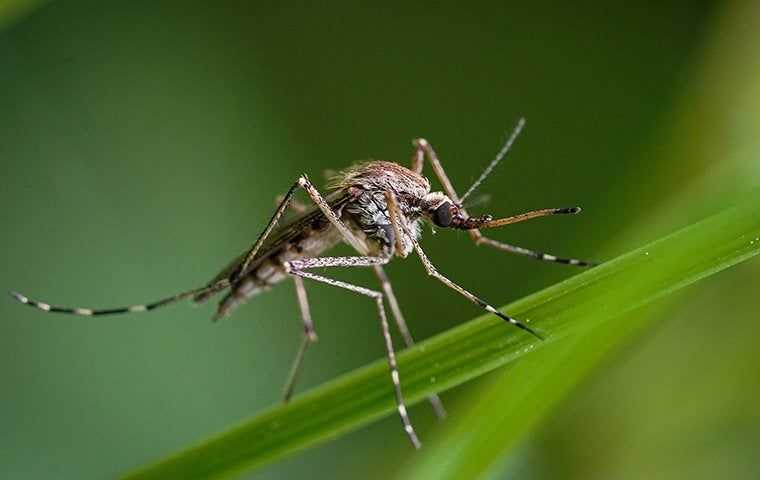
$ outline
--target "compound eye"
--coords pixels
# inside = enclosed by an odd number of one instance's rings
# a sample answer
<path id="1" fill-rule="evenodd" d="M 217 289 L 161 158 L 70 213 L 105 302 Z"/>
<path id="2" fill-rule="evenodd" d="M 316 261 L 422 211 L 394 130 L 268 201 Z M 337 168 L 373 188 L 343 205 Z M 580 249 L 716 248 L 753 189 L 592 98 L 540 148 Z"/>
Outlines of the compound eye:
<path id="1" fill-rule="evenodd" d="M 448 227 L 452 221 L 451 202 L 444 202 L 433 212 L 432 219 L 433 223 L 438 226 L 444 228 Z"/>

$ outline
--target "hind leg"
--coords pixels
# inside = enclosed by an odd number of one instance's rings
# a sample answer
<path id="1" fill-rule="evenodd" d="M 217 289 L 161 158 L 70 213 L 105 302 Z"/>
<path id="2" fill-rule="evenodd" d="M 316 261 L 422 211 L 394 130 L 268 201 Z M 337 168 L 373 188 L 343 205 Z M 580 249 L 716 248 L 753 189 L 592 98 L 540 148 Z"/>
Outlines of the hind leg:
<path id="1" fill-rule="evenodd" d="M 415 343 L 406 323 L 398 302 L 389 279 L 381 265 L 376 265 L 373 267 L 381 285 L 381 286 L 390 306 L 392 314 L 407 348 L 412 347 Z M 435 394 L 428 397 L 430 403 L 438 418 L 443 420 L 446 416 L 446 412 L 438 395 Z"/>
<path id="2" fill-rule="evenodd" d="M 287 403 L 292 395 L 298 376 L 302 368 L 304 356 L 307 348 L 309 344 L 317 341 L 317 337 L 312 320 L 308 300 L 302 278 L 298 276 L 293 276 L 294 283 L 299 305 L 304 330 L 302 336 L 300 345 L 292 364 L 288 378 L 283 389 L 283 402 Z"/>
<path id="3" fill-rule="evenodd" d="M 401 389 L 400 380 L 395 353 L 383 301 L 383 293 L 338 280 L 307 272 L 306 269 L 325 267 L 356 267 L 381 265 L 389 261 L 385 258 L 365 256 L 367 257 L 327 257 L 302 259 L 286 262 L 286 270 L 292 275 L 309 279 L 348 290 L 370 298 L 374 301 L 377 307 L 386 350 L 391 379 L 394 387 L 397 408 L 404 430 L 415 448 L 419 448 L 421 444 L 410 421 Z"/>

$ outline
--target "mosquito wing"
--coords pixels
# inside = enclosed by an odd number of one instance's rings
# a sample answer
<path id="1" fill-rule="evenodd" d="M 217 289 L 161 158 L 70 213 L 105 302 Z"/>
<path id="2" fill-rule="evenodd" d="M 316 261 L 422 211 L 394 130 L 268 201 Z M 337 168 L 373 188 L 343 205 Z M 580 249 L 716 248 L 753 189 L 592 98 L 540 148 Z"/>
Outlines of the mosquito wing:
<path id="1" fill-rule="evenodd" d="M 261 261 L 280 252 L 288 244 L 295 242 L 307 232 L 317 226 L 326 225 L 329 221 L 316 205 L 300 215 L 292 217 L 290 221 L 281 226 L 275 228 L 261 247 L 248 268 L 249 272 L 257 268 Z M 230 276 L 239 268 L 246 255 L 247 249 L 232 261 L 207 284 L 211 285 Z M 339 212 L 351 197 L 345 190 L 339 190 L 329 194 L 326 198 L 327 203 L 333 211 Z M 194 300 L 199 303 L 207 300 L 213 293 L 197 295 Z"/>

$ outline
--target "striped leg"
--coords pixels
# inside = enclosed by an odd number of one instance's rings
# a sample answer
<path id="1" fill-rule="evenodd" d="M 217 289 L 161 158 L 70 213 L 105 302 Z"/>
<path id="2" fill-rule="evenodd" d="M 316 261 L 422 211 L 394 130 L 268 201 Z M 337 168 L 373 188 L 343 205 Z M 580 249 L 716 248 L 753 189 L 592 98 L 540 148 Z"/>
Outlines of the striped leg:
<path id="1" fill-rule="evenodd" d="M 421 260 L 428 274 L 459 293 L 476 305 L 512 324 L 530 333 L 543 341 L 543 337 L 526 325 L 515 319 L 504 314 L 473 294 L 441 274 L 440 274 L 421 248 L 418 242 L 409 234 L 404 225 L 397 221 L 398 210 L 397 201 L 394 195 L 390 192 L 386 192 L 386 199 L 388 203 L 389 220 L 396 225 L 394 228 L 403 229 L 413 243 L 414 248 Z"/>
<path id="2" fill-rule="evenodd" d="M 429 142 L 422 138 L 415 139 L 413 143 L 415 150 L 412 160 L 412 170 L 418 173 L 422 173 L 425 157 L 427 157 L 436 176 L 440 182 L 445 192 L 459 207 L 462 214 L 468 216 L 462 202 L 483 180 L 492 169 L 506 154 L 512 143 L 524 124 L 522 118 L 517 127 L 495 159 L 486 169 L 481 176 L 462 198 L 458 196 L 451 182 L 445 172 L 435 151 Z M 497 241 L 484 236 L 478 229 L 467 230 L 475 245 L 487 245 L 510 253 L 528 256 L 538 260 L 584 267 L 597 265 L 597 263 L 575 259 L 558 257 L 554 255 L 538 252 L 531 250 Z M 503 224 L 513 223 L 543 215 L 535 215 L 535 211 L 503 220 L 511 220 Z M 563 213 L 579 213 L 568 209 L 545 209 L 544 212 L 553 210 L 555 212 L 548 214 Z"/>
<path id="3" fill-rule="evenodd" d="M 415 240 L 414 245 L 415 250 L 420 258 L 428 274 L 442 282 L 443 284 L 456 291 L 472 302 L 487 311 L 497 316 L 519 328 L 526 331 L 541 340 L 544 338 L 531 328 L 516 319 L 504 314 L 489 304 L 441 274 L 437 270 L 416 241 Z"/>
<path id="4" fill-rule="evenodd" d="M 303 174 L 289 189 L 264 230 L 253 245 L 246 253 L 239 264 L 223 272 L 208 285 L 181 293 L 150 303 L 115 308 L 103 309 L 78 308 L 54 306 L 44 302 L 33 300 L 17 292 L 10 292 L 11 296 L 21 303 L 32 306 L 44 311 L 70 314 L 84 316 L 92 316 L 122 314 L 148 311 L 178 302 L 187 298 L 194 297 L 197 302 L 204 301 L 210 296 L 228 287 L 243 276 L 266 239 L 278 222 L 283 213 L 293 199 L 295 192 L 298 188 L 304 189 L 312 200 L 341 234 L 346 241 L 362 254 L 366 254 L 366 248 L 356 238 L 332 210 L 329 205 Z"/>
<path id="5" fill-rule="evenodd" d="M 595 262 L 587 261 L 569 258 L 564 258 L 553 255 L 535 251 L 512 245 L 492 239 L 481 234 L 474 239 L 475 245 L 487 245 L 503 251 L 515 254 L 528 256 L 534 259 L 583 267 L 588 266 L 594 266 L 599 265 Z M 500 219 L 490 221 L 483 224 L 480 228 L 496 228 L 532 219 L 546 216 L 568 214 L 577 214 L 581 212 L 581 207 L 573 207 L 569 208 L 551 208 L 536 210 Z"/>
<path id="6" fill-rule="evenodd" d="M 210 285 L 179 293 L 151 303 L 143 304 L 138 304 L 129 306 L 105 309 L 78 308 L 55 306 L 42 302 L 33 300 L 17 292 L 10 292 L 11 296 L 19 302 L 39 309 L 43 311 L 69 314 L 83 316 L 97 316 L 121 314 L 144 312 L 172 304 L 197 295 L 204 295 L 217 293 L 230 285 L 229 279 L 222 279 Z"/>
<path id="7" fill-rule="evenodd" d="M 177 294 L 152 303 L 98 310 L 87 308 L 76 308 L 53 306 L 46 303 L 33 300 L 17 292 L 10 292 L 12 297 L 18 301 L 45 311 L 87 316 L 107 315 L 140 312 L 151 310 L 192 297 L 198 302 L 205 301 L 212 295 L 228 287 L 242 277 L 245 273 L 266 239 L 277 224 L 280 218 L 292 201 L 297 189 L 302 188 L 307 191 L 310 197 L 350 243 L 356 247 L 362 248 L 347 228 L 330 208 L 328 204 L 308 181 L 304 174 L 287 191 L 269 222 L 252 247 L 243 255 L 240 263 L 224 271 L 206 286 Z M 214 318 L 222 316 L 225 312 L 221 311 Z"/>
<path id="8" fill-rule="evenodd" d="M 554 255 L 536 251 L 498 241 L 482 235 L 474 241 L 476 245 L 487 245 L 503 251 L 519 255 L 527 256 L 538 260 L 583 267 L 592 267 L 598 265 L 598 262 L 595 262 L 570 258 L 559 257 Z"/>
<path id="9" fill-rule="evenodd" d="M 398 302 L 389 279 L 381 265 L 375 265 L 374 270 L 381 284 L 384 293 L 388 301 L 393 316 L 407 348 L 412 347 L 415 343 L 406 323 Z M 428 397 L 428 399 L 438 418 L 443 420 L 446 416 L 446 411 L 438 395 L 434 394 Z"/>
<path id="10" fill-rule="evenodd" d="M 303 364 L 304 355 L 309 344 L 317 341 L 317 337 L 311 317 L 306 291 L 301 277 L 293 276 L 294 282 L 304 329 L 300 345 L 293 363 L 287 380 L 283 389 L 283 402 L 287 403 L 292 395 L 295 384 Z"/>
<path id="11" fill-rule="evenodd" d="M 410 421 L 401 388 L 395 353 L 383 301 L 383 293 L 319 275 L 304 271 L 311 268 L 324 267 L 345 267 L 372 266 L 381 265 L 388 262 L 387 258 L 373 257 L 322 257 L 301 259 L 284 263 L 286 270 L 289 274 L 313 280 L 348 290 L 368 297 L 374 300 L 377 306 L 387 353 L 387 357 L 396 399 L 397 409 L 404 429 L 415 448 L 420 448 L 421 444 Z"/>

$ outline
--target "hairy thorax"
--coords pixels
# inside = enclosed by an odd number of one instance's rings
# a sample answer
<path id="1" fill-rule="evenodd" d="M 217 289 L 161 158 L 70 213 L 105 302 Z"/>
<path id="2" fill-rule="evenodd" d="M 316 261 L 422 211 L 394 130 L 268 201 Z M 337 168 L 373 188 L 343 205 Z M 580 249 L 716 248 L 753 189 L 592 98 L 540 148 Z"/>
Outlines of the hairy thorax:
<path id="1" fill-rule="evenodd" d="M 366 236 L 369 243 L 375 242 L 375 248 L 370 250 L 376 255 L 392 255 L 393 245 L 396 240 L 396 234 L 391 223 L 386 200 L 386 192 L 392 192 L 398 203 L 401 240 L 399 255 L 405 257 L 410 253 L 413 247 L 412 237 L 415 241 L 420 235 L 420 202 L 430 191 L 430 184 L 426 178 L 404 167 L 394 163 L 381 161 L 371 161 L 354 167 L 341 173 L 331 184 L 334 188 L 340 188 L 349 192 L 353 198 L 345 210 L 350 218 L 348 223 L 354 223 Z"/>

